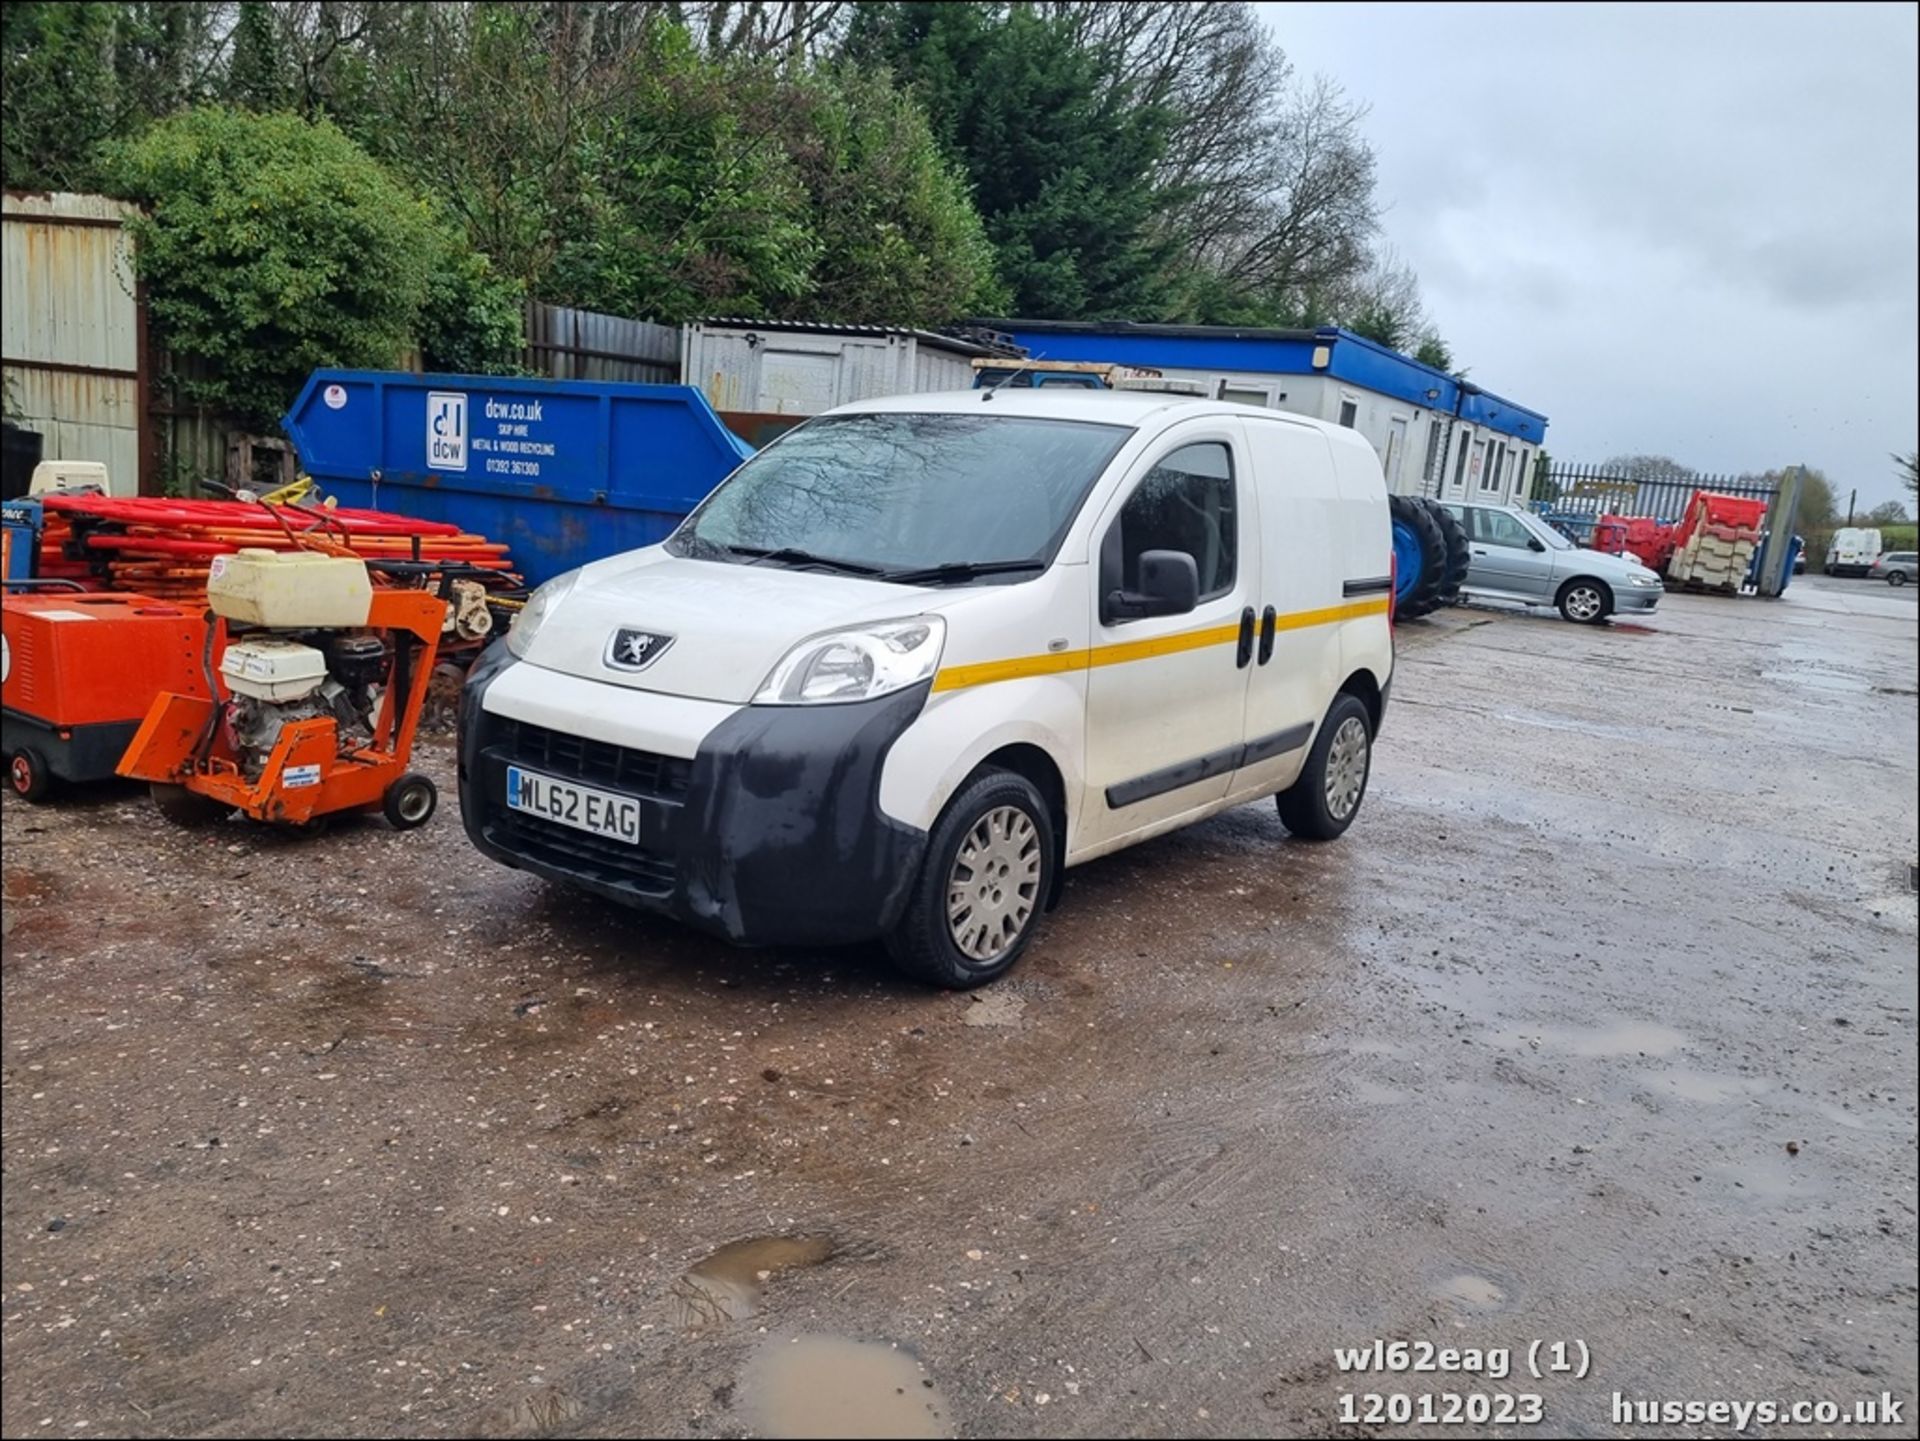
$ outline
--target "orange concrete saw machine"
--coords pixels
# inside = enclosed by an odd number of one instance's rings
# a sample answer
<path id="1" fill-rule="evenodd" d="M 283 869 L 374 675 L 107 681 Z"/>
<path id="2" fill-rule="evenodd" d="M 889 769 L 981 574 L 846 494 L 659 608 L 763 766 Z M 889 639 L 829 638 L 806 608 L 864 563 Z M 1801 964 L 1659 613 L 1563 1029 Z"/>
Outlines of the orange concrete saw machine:
<path id="1" fill-rule="evenodd" d="M 447 612 L 446 598 L 419 588 L 375 588 L 370 568 L 451 579 L 446 567 L 423 562 L 367 562 L 353 557 L 247 549 L 214 558 L 206 587 L 211 622 L 203 661 L 212 698 L 169 692 L 158 695 L 120 761 L 119 774 L 148 781 L 161 813 L 178 824 L 195 824 L 239 810 L 253 819 L 309 831 L 321 829 L 334 814 L 380 808 L 397 829 L 412 829 L 432 818 L 438 793 L 430 778 L 407 768 Z M 221 654 L 216 685 L 212 656 Z"/>

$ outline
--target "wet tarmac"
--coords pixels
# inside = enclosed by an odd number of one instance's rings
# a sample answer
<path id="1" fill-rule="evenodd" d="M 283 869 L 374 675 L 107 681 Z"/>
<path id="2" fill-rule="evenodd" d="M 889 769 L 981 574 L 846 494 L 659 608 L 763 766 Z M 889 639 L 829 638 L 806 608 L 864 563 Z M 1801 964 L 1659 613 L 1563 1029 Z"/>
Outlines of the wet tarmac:
<path id="1" fill-rule="evenodd" d="M 166 829 L 130 790 L 4 811 L 4 1432 L 10 1436 L 823 1434 L 866 1420 L 892 1434 L 1380 1435 L 1344 1417 L 1342 1392 L 1540 1392 L 1547 1434 L 1618 1435 L 1609 1400 L 1905 1400 L 1912 1435 L 1916 1374 L 1916 610 L 1911 598 L 1808 577 L 1780 604 L 1675 595 L 1639 630 L 1472 609 L 1409 626 L 1366 810 L 1341 844 L 1293 844 L 1268 806 L 1253 806 L 1081 869 L 1020 970 L 977 997 L 927 992 L 894 978 L 874 953 L 743 953 L 493 866 L 468 849 L 452 812 L 408 836 L 369 820 L 305 842 L 233 823 L 199 834 Z M 1584 1342 L 1588 1377 L 1341 1374 L 1333 1352 L 1378 1338 L 1481 1348 Z"/>

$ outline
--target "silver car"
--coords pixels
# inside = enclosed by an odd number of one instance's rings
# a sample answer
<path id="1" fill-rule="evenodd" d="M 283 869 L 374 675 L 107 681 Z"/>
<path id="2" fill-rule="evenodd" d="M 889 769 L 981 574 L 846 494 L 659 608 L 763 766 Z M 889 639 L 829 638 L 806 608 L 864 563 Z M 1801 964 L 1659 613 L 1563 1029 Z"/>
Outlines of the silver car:
<path id="1" fill-rule="evenodd" d="M 1902 586 L 1913 583 L 1920 578 L 1920 552 L 1883 552 L 1868 572 L 1869 578 L 1882 579 L 1894 586 Z"/>
<path id="2" fill-rule="evenodd" d="M 1568 621 L 1599 624 L 1614 614 L 1651 614 L 1665 591 L 1659 575 L 1632 558 L 1580 548 L 1536 515 L 1515 506 L 1449 503 L 1444 507 L 1460 521 L 1469 543 L 1469 568 L 1462 588 L 1475 595 L 1540 605 L 1554 605 Z"/>

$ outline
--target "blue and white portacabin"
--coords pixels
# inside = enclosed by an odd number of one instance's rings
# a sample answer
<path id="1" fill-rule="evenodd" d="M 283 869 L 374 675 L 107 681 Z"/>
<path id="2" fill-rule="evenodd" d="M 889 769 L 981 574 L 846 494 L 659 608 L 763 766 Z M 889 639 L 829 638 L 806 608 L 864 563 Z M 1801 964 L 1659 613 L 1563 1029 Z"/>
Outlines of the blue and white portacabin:
<path id="1" fill-rule="evenodd" d="M 1319 840 L 1341 835 L 1358 815 L 1392 675 L 1389 513 L 1379 460 L 1363 439 L 1335 425 L 1218 401 L 1133 393 L 1010 389 L 896 397 L 836 409 L 790 432 L 740 467 L 662 543 L 593 563 L 544 585 L 470 676 L 461 707 L 460 793 L 467 832 L 494 859 L 748 943 L 832 944 L 882 938 L 905 969 L 933 983 L 964 988 L 995 978 L 1016 961 L 1071 866 L 1241 803 L 1274 794 L 1290 831 Z"/>

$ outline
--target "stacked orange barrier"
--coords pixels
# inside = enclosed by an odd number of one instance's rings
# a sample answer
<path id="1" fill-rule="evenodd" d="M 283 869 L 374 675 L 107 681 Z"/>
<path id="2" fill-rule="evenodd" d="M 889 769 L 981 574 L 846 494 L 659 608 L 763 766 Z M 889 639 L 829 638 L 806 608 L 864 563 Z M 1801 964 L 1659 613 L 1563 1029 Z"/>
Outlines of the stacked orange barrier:
<path id="1" fill-rule="evenodd" d="M 505 546 L 443 522 L 424 521 L 381 511 L 273 505 L 241 500 L 141 498 L 49 494 L 43 497 L 46 516 L 39 570 L 42 577 L 71 579 L 107 589 L 135 591 L 183 602 L 202 601 L 211 558 L 243 548 L 314 550 L 369 559 L 461 562 L 497 573 L 501 589 L 518 587 Z"/>

